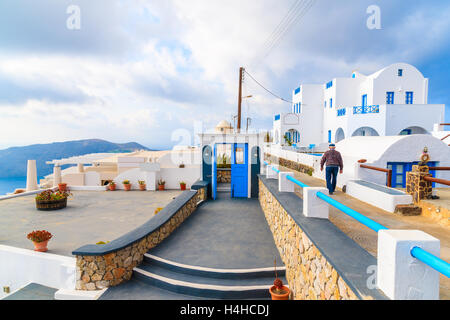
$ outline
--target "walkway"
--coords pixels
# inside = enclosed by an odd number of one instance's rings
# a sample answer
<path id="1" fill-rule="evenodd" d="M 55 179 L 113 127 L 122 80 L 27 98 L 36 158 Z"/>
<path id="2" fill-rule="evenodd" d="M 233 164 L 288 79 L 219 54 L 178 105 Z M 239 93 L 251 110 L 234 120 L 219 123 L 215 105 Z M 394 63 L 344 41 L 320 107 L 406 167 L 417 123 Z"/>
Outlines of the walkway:
<path id="1" fill-rule="evenodd" d="M 363 214 L 369 218 L 385 226 L 390 229 L 406 229 L 421 230 L 441 240 L 441 258 L 446 261 L 450 261 L 450 233 L 448 227 L 444 227 L 438 224 L 429 217 L 421 216 L 403 216 L 394 214 L 375 207 L 350 196 L 340 191 L 336 191 L 332 197 L 336 200 Z M 371 254 L 376 257 L 377 253 L 377 241 L 378 237 L 376 233 L 335 208 L 330 206 L 330 221 L 362 247 Z M 326 187 L 325 181 L 280 166 L 280 170 L 286 172 L 294 172 L 295 178 L 312 187 Z M 440 281 L 441 289 L 441 299 L 450 300 L 450 279 L 441 275 Z M 297 194 L 302 198 L 302 188 L 296 186 L 295 189 Z"/>
<path id="2" fill-rule="evenodd" d="M 133 278 L 126 284 L 109 289 L 100 299 L 198 299 L 192 291 L 201 286 L 260 286 L 273 284 L 274 275 L 273 268 L 275 258 L 279 267 L 284 266 L 274 242 L 273 237 L 257 199 L 231 199 L 228 193 L 218 193 L 219 197 L 216 201 L 209 200 L 202 205 L 172 234 L 157 247 L 150 250 L 142 265 L 138 267 L 141 273 L 135 271 Z M 197 267 L 229 270 L 246 269 L 244 274 L 239 276 L 233 275 L 213 275 L 214 271 L 197 271 Z M 175 285 L 167 285 L 168 281 L 146 277 L 148 273 L 155 274 L 166 279 L 192 284 L 195 288 L 178 288 L 179 284 Z M 213 287 L 212 294 L 207 298 L 229 298 L 230 291 L 217 293 Z M 258 272 L 252 275 L 252 269 L 270 268 L 265 272 Z M 255 298 L 262 297 L 259 293 L 249 293 L 248 299 L 253 294 Z M 165 260 L 163 262 L 155 260 L 154 257 Z M 269 299 L 268 289 L 263 289 L 267 295 Z M 283 271 L 278 274 L 283 278 Z"/>

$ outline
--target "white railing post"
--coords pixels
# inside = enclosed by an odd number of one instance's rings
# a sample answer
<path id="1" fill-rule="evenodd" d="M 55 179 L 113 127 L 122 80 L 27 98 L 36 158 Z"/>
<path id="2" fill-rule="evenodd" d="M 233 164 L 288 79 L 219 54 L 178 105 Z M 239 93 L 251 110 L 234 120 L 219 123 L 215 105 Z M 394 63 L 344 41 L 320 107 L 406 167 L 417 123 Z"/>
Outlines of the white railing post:
<path id="1" fill-rule="evenodd" d="M 266 170 L 266 178 L 269 179 L 277 179 L 279 174 L 272 169 L 276 169 L 278 170 L 279 165 L 267 165 Z"/>
<path id="2" fill-rule="evenodd" d="M 291 192 L 291 193 L 295 192 L 295 188 L 294 183 L 288 180 L 287 177 L 289 176 L 294 177 L 294 173 L 290 172 L 280 172 L 279 175 L 279 181 L 278 179 L 279 185 L 279 192 Z"/>
<path id="3" fill-rule="evenodd" d="M 416 230 L 380 230 L 378 234 L 378 251 L 377 282 L 378 288 L 384 292 L 388 298 L 395 300 L 439 300 L 439 272 L 430 267 L 412 256 L 410 251 L 416 246 L 421 248 L 436 256 L 440 256 L 440 242 L 439 240 L 424 232 Z"/>
<path id="4" fill-rule="evenodd" d="M 329 190 L 325 188 L 315 187 L 303 187 L 303 213 L 305 217 L 325 219 L 329 219 L 329 206 L 326 202 L 316 196 L 317 192 L 321 192 L 326 195 L 329 195 Z"/>

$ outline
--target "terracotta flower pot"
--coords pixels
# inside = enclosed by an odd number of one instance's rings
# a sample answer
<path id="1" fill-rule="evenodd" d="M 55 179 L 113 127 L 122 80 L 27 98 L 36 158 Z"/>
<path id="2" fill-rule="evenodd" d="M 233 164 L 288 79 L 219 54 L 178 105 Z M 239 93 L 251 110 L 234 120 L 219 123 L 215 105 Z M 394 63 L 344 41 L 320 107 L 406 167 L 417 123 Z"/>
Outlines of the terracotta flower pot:
<path id="1" fill-rule="evenodd" d="M 64 192 L 67 191 L 67 184 L 65 183 L 62 183 L 58 184 L 58 187 L 60 192 Z"/>
<path id="2" fill-rule="evenodd" d="M 180 184 L 180 187 L 182 191 L 185 191 L 186 189 L 186 184 Z"/>
<path id="3" fill-rule="evenodd" d="M 282 289 L 287 292 L 283 294 L 278 294 L 274 292 L 275 286 L 272 286 L 270 289 L 270 293 L 273 301 L 274 300 L 289 300 L 290 293 L 290 289 L 288 287 L 284 286 L 283 285 Z"/>
<path id="4" fill-rule="evenodd" d="M 33 243 L 35 247 L 35 251 L 42 252 L 47 252 L 48 250 L 47 245 L 49 240 L 41 242 L 34 242 L 33 240 Z"/>
<path id="5" fill-rule="evenodd" d="M 133 185 L 130 184 L 125 184 L 123 185 L 125 190 L 126 191 L 130 191 L 131 190 L 131 186 Z"/>
<path id="6" fill-rule="evenodd" d="M 116 185 L 115 184 L 113 185 L 109 184 L 109 190 L 111 191 L 115 191 L 116 189 Z"/>
<path id="7" fill-rule="evenodd" d="M 140 184 L 139 187 L 141 191 L 146 191 L 146 184 Z"/>
<path id="8" fill-rule="evenodd" d="M 165 189 L 165 185 L 158 185 L 158 190 L 160 191 L 164 191 Z"/>

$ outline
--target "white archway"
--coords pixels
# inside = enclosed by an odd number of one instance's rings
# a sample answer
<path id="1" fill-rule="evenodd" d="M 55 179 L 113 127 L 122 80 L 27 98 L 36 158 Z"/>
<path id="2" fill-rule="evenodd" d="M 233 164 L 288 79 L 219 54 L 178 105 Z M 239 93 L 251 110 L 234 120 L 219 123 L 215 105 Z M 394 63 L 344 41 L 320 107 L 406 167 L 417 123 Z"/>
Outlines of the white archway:
<path id="1" fill-rule="evenodd" d="M 378 132 L 374 129 L 370 127 L 362 127 L 358 129 L 353 132 L 352 137 L 359 136 L 379 136 Z"/>
<path id="2" fill-rule="evenodd" d="M 335 141 L 336 143 L 341 141 L 345 139 L 345 134 L 343 129 L 342 128 L 338 128 L 335 135 Z"/>
<path id="3" fill-rule="evenodd" d="M 427 130 L 421 127 L 417 126 L 413 126 L 406 128 L 401 131 L 398 135 L 406 135 L 423 134 L 430 134 Z"/>

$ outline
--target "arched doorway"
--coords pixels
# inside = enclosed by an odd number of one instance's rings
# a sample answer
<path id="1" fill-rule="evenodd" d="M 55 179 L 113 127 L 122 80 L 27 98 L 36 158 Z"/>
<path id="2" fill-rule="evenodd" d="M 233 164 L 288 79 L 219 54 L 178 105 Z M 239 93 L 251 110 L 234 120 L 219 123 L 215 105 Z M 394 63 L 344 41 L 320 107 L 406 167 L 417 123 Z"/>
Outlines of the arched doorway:
<path id="1" fill-rule="evenodd" d="M 374 129 L 370 127 L 362 127 L 358 129 L 352 134 L 352 137 L 359 136 L 379 136 L 378 132 Z"/>
<path id="2" fill-rule="evenodd" d="M 284 138 L 285 141 L 283 141 L 289 145 L 296 144 L 300 142 L 300 133 L 295 129 L 290 129 L 285 133 Z"/>
<path id="3" fill-rule="evenodd" d="M 340 128 L 336 131 L 335 140 L 336 143 L 345 139 L 345 134 L 343 129 L 341 128 Z"/>
<path id="4" fill-rule="evenodd" d="M 416 126 L 412 126 L 403 130 L 398 134 L 401 135 L 406 135 L 423 134 L 430 134 L 427 130 L 421 127 Z"/>

